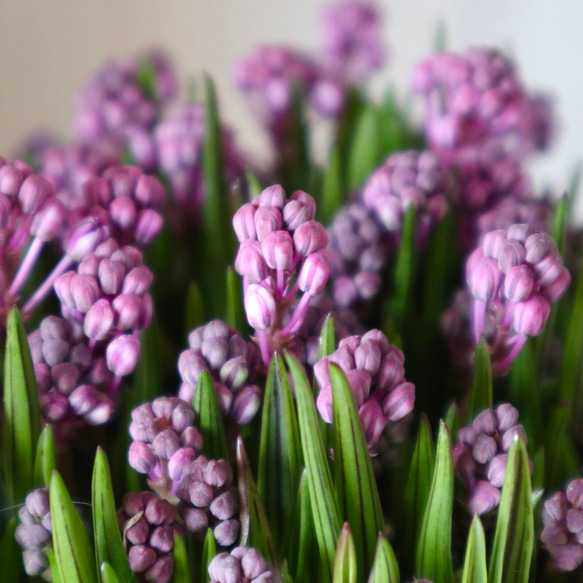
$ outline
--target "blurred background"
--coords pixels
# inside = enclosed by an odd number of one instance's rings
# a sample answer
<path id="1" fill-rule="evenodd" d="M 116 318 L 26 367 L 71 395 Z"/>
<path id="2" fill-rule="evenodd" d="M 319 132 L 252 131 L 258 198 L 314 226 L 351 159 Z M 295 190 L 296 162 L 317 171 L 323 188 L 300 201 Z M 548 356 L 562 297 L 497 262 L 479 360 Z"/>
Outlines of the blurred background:
<path id="1" fill-rule="evenodd" d="M 105 59 L 126 56 L 153 44 L 166 49 L 174 59 L 182 82 L 208 71 L 217 83 L 224 118 L 237 130 L 238 143 L 251 151 L 263 156 L 267 149 L 267 141 L 230 79 L 233 60 L 248 54 L 258 42 L 283 42 L 311 50 L 318 46 L 317 22 L 323 0 L 275 0 L 138 0 L 87 2 L 1 0 L 0 5 L 0 153 L 10 156 L 20 139 L 33 130 L 45 128 L 65 137 L 70 136 L 74 94 Z M 474 2 L 466 0 L 403 0 L 383 3 L 385 31 L 391 53 L 387 68 L 375 77 L 371 90 L 378 95 L 390 83 L 395 83 L 401 97 L 408 94 L 412 67 L 433 47 L 439 24 L 445 26 L 448 49 L 460 50 L 469 45 L 489 44 L 501 47 L 517 59 L 522 76 L 528 87 L 552 93 L 560 125 L 558 136 L 550 153 L 535 159 L 534 175 L 540 187 L 550 185 L 556 193 L 565 188 L 572 170 L 583 157 L 583 78 L 574 59 L 583 52 L 583 4 L 578 0 L 533 0 L 529 1 L 485 0 Z M 577 217 L 583 220 L 583 208 L 580 204 Z"/>

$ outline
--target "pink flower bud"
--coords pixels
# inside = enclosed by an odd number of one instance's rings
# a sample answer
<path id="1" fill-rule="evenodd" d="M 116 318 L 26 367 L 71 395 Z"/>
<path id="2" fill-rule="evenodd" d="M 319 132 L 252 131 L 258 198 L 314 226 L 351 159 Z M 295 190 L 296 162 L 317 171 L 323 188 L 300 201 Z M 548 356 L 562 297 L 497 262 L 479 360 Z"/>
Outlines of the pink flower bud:
<path id="1" fill-rule="evenodd" d="M 553 283 L 544 287 L 540 291 L 541 295 L 551 303 L 554 303 L 560 299 L 571 283 L 571 278 L 570 273 L 564 266 L 559 276 Z"/>
<path id="2" fill-rule="evenodd" d="M 226 338 L 216 337 L 212 337 L 204 340 L 201 347 L 202 354 L 209 364 L 212 369 L 219 369 L 224 364 L 228 353 L 228 344 Z"/>
<path id="3" fill-rule="evenodd" d="M 101 299 L 94 303 L 87 313 L 84 320 L 83 328 L 85 335 L 96 340 L 102 340 L 106 338 L 111 331 L 113 326 L 114 316 L 110 303 L 105 299 Z"/>
<path id="4" fill-rule="evenodd" d="M 141 300 L 138 296 L 130 294 L 122 294 L 114 298 L 112 305 L 116 320 L 116 326 L 118 330 L 125 331 L 137 328 L 141 311 Z"/>
<path id="5" fill-rule="evenodd" d="M 217 542 L 220 546 L 227 547 L 233 545 L 237 539 L 239 531 L 239 524 L 238 520 L 231 519 L 229 520 L 220 522 L 214 529 L 213 533 Z M 209 574 L 210 572 L 210 565 L 209 567 Z"/>
<path id="6" fill-rule="evenodd" d="M 49 423 L 60 423 L 67 417 L 70 411 L 70 407 L 67 397 L 57 392 L 52 392 L 40 396 L 40 405 L 43 418 Z"/>
<path id="7" fill-rule="evenodd" d="M 354 283 L 359 292 L 362 299 L 366 301 L 371 300 L 378 294 L 381 284 L 381 277 L 376 273 L 366 271 L 362 271 L 355 276 Z"/>
<path id="8" fill-rule="evenodd" d="M 508 459 L 508 454 L 499 454 L 490 461 L 487 474 L 488 479 L 492 485 L 498 488 L 502 488 L 505 478 Z"/>
<path id="9" fill-rule="evenodd" d="M 333 397 L 332 392 L 330 384 L 327 388 L 321 389 L 318 395 L 316 403 L 319 412 L 323 420 L 327 423 L 333 423 Z"/>
<path id="10" fill-rule="evenodd" d="M 229 491 L 222 494 L 213 500 L 209 508 L 211 514 L 220 520 L 227 520 L 233 517 L 237 508 L 237 499 L 232 491 Z"/>
<path id="11" fill-rule="evenodd" d="M 156 561 L 156 552 L 151 548 L 145 545 L 133 545 L 128 552 L 128 557 L 131 570 L 135 573 L 142 573 L 148 570 Z"/>
<path id="12" fill-rule="evenodd" d="M 517 333 L 526 336 L 536 336 L 541 333 L 550 313 L 550 306 L 547 300 L 539 295 L 534 295 L 533 297 L 516 305 L 513 317 L 513 326 Z"/>
<path id="13" fill-rule="evenodd" d="M 357 369 L 362 369 L 369 373 L 373 378 L 379 370 L 382 355 L 380 348 L 371 342 L 363 342 L 355 351 L 354 358 Z"/>
<path id="14" fill-rule="evenodd" d="M 121 262 L 113 261 L 109 258 L 105 258 L 100 261 L 98 271 L 99 282 L 104 293 L 108 295 L 115 295 L 120 293 L 120 292 L 126 271 L 124 266 Z"/>
<path id="15" fill-rule="evenodd" d="M 525 243 L 529 236 L 534 233 L 534 229 L 528 224 L 523 223 L 521 224 L 514 224 L 508 228 L 507 235 L 507 239 L 513 239 L 518 241 L 522 243 Z"/>
<path id="16" fill-rule="evenodd" d="M 248 320 L 250 325 L 257 330 L 263 330 L 273 325 L 276 317 L 276 305 L 272 294 L 267 289 L 256 283 L 251 283 L 247 289 L 245 295 L 245 308 Z"/>
<path id="17" fill-rule="evenodd" d="M 497 507 L 499 503 L 501 495 L 500 490 L 488 482 L 484 481 L 479 481 L 476 485 L 469 501 L 468 502 L 468 506 L 471 512 L 481 515 L 485 514 Z"/>
<path id="18" fill-rule="evenodd" d="M 203 370 L 208 370 L 208 365 L 197 351 L 191 349 L 183 351 L 180 355 L 178 363 L 178 368 L 181 376 L 184 381 L 193 387 L 196 387 L 200 375 Z M 181 391 L 180 398 L 191 404 L 192 399 L 185 399 L 182 395 L 182 388 Z"/>
<path id="19" fill-rule="evenodd" d="M 533 274 L 529 267 L 525 265 L 517 265 L 508 271 L 504 280 L 504 295 L 512 302 L 521 302 L 530 296 L 534 285 Z"/>
<path id="20" fill-rule="evenodd" d="M 79 369 L 73 363 L 65 362 L 60 364 L 53 366 L 50 372 L 53 382 L 60 393 L 67 395 L 73 391 L 77 385 L 80 377 Z M 35 374 L 36 372 L 36 366 L 35 368 Z"/>
<path id="21" fill-rule="evenodd" d="M 403 362 L 398 353 L 390 352 L 382 359 L 376 380 L 377 384 L 382 388 L 388 390 L 400 384 L 404 379 L 404 369 Z"/>
<path id="22" fill-rule="evenodd" d="M 413 410 L 415 398 L 415 387 L 412 383 L 406 382 L 389 391 L 387 395 L 383 398 L 382 405 L 383 412 L 389 421 L 397 421 L 403 418 Z"/>
<path id="23" fill-rule="evenodd" d="M 31 227 L 31 234 L 46 242 L 57 236 L 65 219 L 66 213 L 66 209 L 62 202 L 55 198 L 51 198 L 45 202 L 40 210 L 34 217 Z"/>
<path id="24" fill-rule="evenodd" d="M 489 462 L 495 455 L 497 451 L 497 444 L 494 438 L 485 434 L 479 434 L 474 441 L 472 448 L 472 454 L 474 458 L 478 463 L 485 464 Z"/>
<path id="25" fill-rule="evenodd" d="M 32 214 L 36 213 L 47 198 L 53 194 L 53 188 L 50 182 L 41 176 L 31 175 L 25 179 L 21 187 L 18 195 L 21 205 L 22 211 L 28 214 Z"/>
<path id="26" fill-rule="evenodd" d="M 271 233 L 281 230 L 283 224 L 281 211 L 275 207 L 259 207 L 255 214 L 255 227 L 257 239 L 261 242 Z"/>
<path id="27" fill-rule="evenodd" d="M 293 267 L 294 255 L 294 248 L 291 236 L 287 231 L 275 231 L 266 236 L 261 243 L 261 250 L 264 258 L 269 268 L 279 270 L 289 270 Z"/>
<path id="28" fill-rule="evenodd" d="M 76 275 L 71 282 L 71 292 L 76 309 L 86 314 L 99 297 L 99 287 L 94 277 L 82 275 Z"/>
<path id="29" fill-rule="evenodd" d="M 366 439 L 369 447 L 374 445 L 380 437 L 386 425 L 387 421 L 380 406 L 377 401 L 373 399 L 368 399 L 359 410 L 359 415 Z"/>
<path id="30" fill-rule="evenodd" d="M 114 412 L 114 406 L 112 401 L 106 395 L 98 394 L 97 397 L 97 401 L 94 407 L 88 413 L 84 415 L 84 420 L 91 425 L 102 425 L 110 420 Z"/>
<path id="31" fill-rule="evenodd" d="M 481 246 L 483 251 L 484 257 L 495 259 L 497 259 L 499 253 L 506 238 L 506 230 L 498 230 L 489 232 L 485 235 Z"/>
<path id="32" fill-rule="evenodd" d="M 526 253 L 523 245 L 519 241 L 511 239 L 507 239 L 503 241 L 497 256 L 498 261 L 498 265 L 502 273 L 508 273 L 513 267 L 521 265 L 525 260 Z"/>
<path id="33" fill-rule="evenodd" d="M 122 334 L 109 343 L 106 350 L 107 367 L 117 376 L 127 376 L 134 370 L 140 355 L 140 346 L 139 341 L 134 335 Z"/>
<path id="34" fill-rule="evenodd" d="M 86 415 L 97 403 L 97 391 L 95 387 L 90 385 L 79 385 L 69 396 L 69 403 L 77 415 L 82 416 Z"/>
<path id="35" fill-rule="evenodd" d="M 256 207 L 250 203 L 246 203 L 238 209 L 233 218 L 233 226 L 238 239 L 240 243 L 247 240 L 256 240 L 257 236 L 255 222 Z"/>
<path id="36" fill-rule="evenodd" d="M 259 408 L 261 400 L 261 391 L 257 385 L 248 385 L 243 387 L 236 393 L 231 406 L 230 415 L 237 424 L 244 425 L 250 422 L 255 416 Z"/>
<path id="37" fill-rule="evenodd" d="M 315 202 L 310 195 L 302 191 L 296 191 L 291 200 L 287 202 L 283 210 L 283 218 L 286 228 L 291 231 L 295 231 L 303 224 L 313 219 L 315 214 Z"/>
<path id="38" fill-rule="evenodd" d="M 160 182 L 156 177 L 142 174 L 138 179 L 136 184 L 134 196 L 136 201 L 143 207 L 157 209 L 161 207 L 165 200 L 166 196 L 164 188 Z"/>
<path id="39" fill-rule="evenodd" d="M 177 482 L 181 482 L 186 477 L 190 474 L 190 465 L 196 460 L 196 455 L 192 448 L 182 447 L 175 452 L 170 458 L 168 462 L 168 473 L 171 479 Z"/>
<path id="40" fill-rule="evenodd" d="M 497 428 L 497 423 L 496 414 L 491 409 L 487 409 L 480 412 L 474 419 L 472 423 L 472 427 L 476 434 L 477 435 L 481 433 L 493 436 Z"/>
<path id="41" fill-rule="evenodd" d="M 146 293 L 150 289 L 153 279 L 153 275 L 150 269 L 142 265 L 143 266 L 134 267 L 125 277 L 123 281 L 122 293 L 127 294 L 134 294 L 140 296 Z"/>
<path id="42" fill-rule="evenodd" d="M 559 254 L 548 254 L 543 259 L 533 266 L 533 268 L 537 282 L 544 287 L 551 285 L 560 277 L 563 269 L 563 262 Z"/>
<path id="43" fill-rule="evenodd" d="M 400 231 L 402 224 L 403 211 L 401 202 L 397 196 L 385 194 L 377 197 L 374 201 L 374 205 L 373 207 L 381 223 L 388 232 L 396 232 Z"/>
<path id="44" fill-rule="evenodd" d="M 568 502 L 579 509 L 583 509 L 583 478 L 579 478 L 570 482 L 565 492 Z"/>
<path id="45" fill-rule="evenodd" d="M 128 197 L 122 197 L 113 200 L 109 208 L 109 212 L 112 222 L 122 230 L 128 230 L 132 229 L 136 221 L 137 215 L 137 209 L 132 199 Z"/>
<path id="46" fill-rule="evenodd" d="M 221 381 L 233 389 L 239 389 L 244 384 L 248 377 L 248 369 L 246 360 L 242 355 L 228 360 L 221 366 L 219 374 Z"/>
<path id="47" fill-rule="evenodd" d="M 517 423 L 519 416 L 518 411 L 509 403 L 501 403 L 496 409 L 496 415 L 498 423 L 498 429 L 500 432 L 504 432 Z"/>
<path id="48" fill-rule="evenodd" d="M 330 273 L 330 263 L 327 251 L 316 251 L 308 256 L 305 260 L 300 271 L 297 282 L 300 290 L 307 293 L 313 297 L 324 290 Z"/>
<path id="49" fill-rule="evenodd" d="M 284 189 L 279 185 L 274 185 L 265 189 L 256 199 L 260 207 L 275 207 L 281 210 L 283 209 L 286 199 L 286 195 Z"/>
<path id="50" fill-rule="evenodd" d="M 268 266 L 263 255 L 261 243 L 254 241 L 243 241 L 240 246 L 235 262 L 235 268 L 238 273 L 253 283 L 259 283 L 265 279 L 269 274 Z"/>
<path id="51" fill-rule="evenodd" d="M 329 238 L 323 226 L 319 222 L 311 220 L 299 226 L 294 233 L 293 238 L 296 253 L 301 257 L 306 257 L 319 250 L 324 249 L 328 246 Z"/>
<path id="52" fill-rule="evenodd" d="M 534 265 L 538 263 L 549 253 L 553 254 L 556 249 L 556 245 L 552 238 L 547 233 L 536 233 L 529 236 L 525 242 L 526 258 L 527 262 Z"/>
<path id="53" fill-rule="evenodd" d="M 502 275 L 497 263 L 493 258 L 483 258 L 476 266 L 471 274 L 470 285 L 470 289 L 473 296 L 477 300 L 486 302 L 496 296 L 501 283 Z"/>
<path id="54" fill-rule="evenodd" d="M 0 167 L 0 193 L 11 199 L 17 195 L 24 179 L 24 173 L 13 165 L 4 165 Z"/>
<path id="55" fill-rule="evenodd" d="M 101 220 L 94 216 L 90 216 L 77 224 L 72 230 L 65 245 L 65 249 L 68 255 L 75 260 L 79 261 L 84 257 L 95 250 L 108 236 L 109 229 Z"/>
<path id="56" fill-rule="evenodd" d="M 148 244 L 153 240 L 160 231 L 163 225 L 163 219 L 159 212 L 152 209 L 144 209 L 138 213 L 136 225 L 134 231 L 135 241 L 141 244 Z"/>

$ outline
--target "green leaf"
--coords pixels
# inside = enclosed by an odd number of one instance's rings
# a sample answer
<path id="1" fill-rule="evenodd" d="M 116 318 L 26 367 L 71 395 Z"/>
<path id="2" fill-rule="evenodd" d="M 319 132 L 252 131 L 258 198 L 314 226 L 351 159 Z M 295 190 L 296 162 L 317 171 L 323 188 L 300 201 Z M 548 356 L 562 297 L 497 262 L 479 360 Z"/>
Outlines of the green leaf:
<path id="1" fill-rule="evenodd" d="M 353 537 L 348 523 L 345 523 L 341 531 L 337 546 L 333 577 L 333 583 L 357 583 L 357 562 L 356 551 Z"/>
<path id="2" fill-rule="evenodd" d="M 335 214 L 339 209 L 343 201 L 342 175 L 341 158 L 339 145 L 335 144 L 330 151 L 328 163 L 325 172 L 320 205 L 318 207 L 319 215 L 318 220 L 325 225 L 329 224 Z"/>
<path id="3" fill-rule="evenodd" d="M 246 171 L 246 176 L 248 187 L 249 198 L 252 199 L 260 195 L 263 189 L 259 180 L 255 174 L 250 171 Z"/>
<path id="4" fill-rule="evenodd" d="M 319 339 L 318 360 L 319 360 L 332 353 L 336 350 L 335 323 L 334 315 L 330 312 L 326 317 L 322 326 Z"/>
<path id="5" fill-rule="evenodd" d="M 259 550 L 267 561 L 274 564 L 276 555 L 271 531 L 263 503 L 253 477 L 249 462 L 244 446 L 242 437 L 237 437 L 237 452 L 238 484 L 241 503 L 240 515 L 241 531 L 240 546 L 252 546 Z"/>
<path id="6" fill-rule="evenodd" d="M 4 373 L 4 429 L 3 452 L 7 502 L 11 507 L 24 501 L 26 494 L 34 487 L 34 451 L 40 435 L 40 416 L 37 384 L 26 334 L 18 309 L 13 308 L 7 319 L 7 324 Z"/>
<path id="7" fill-rule="evenodd" d="M 281 356 L 275 355 L 271 361 L 265 391 L 261 431 L 258 479 L 258 489 L 265 506 L 269 522 L 273 527 L 274 544 L 279 547 L 290 527 L 296 501 L 301 469 L 301 447 L 297 417 L 288 379 Z"/>
<path id="8" fill-rule="evenodd" d="M 322 583 L 330 582 L 332 579 L 336 542 L 340 533 L 341 521 L 329 467 L 327 461 L 313 396 L 304 369 L 296 357 L 288 352 L 285 357 L 294 382 L 302 448 L 307 474 L 308 487 L 312 509 L 322 571 L 321 578 Z"/>
<path id="9" fill-rule="evenodd" d="M 466 552 L 463 573 L 462 583 L 487 583 L 488 579 L 486 557 L 486 544 L 484 530 L 479 516 L 475 514 L 470 530 L 466 547 Z"/>
<path id="10" fill-rule="evenodd" d="M 416 572 L 417 576 L 430 579 L 442 583 L 454 583 L 451 548 L 452 515 L 454 491 L 454 481 L 451 437 L 445 423 L 441 420 L 436 450 L 436 460 L 431 489 L 425 511 L 417 548 L 416 561 Z"/>
<path id="11" fill-rule="evenodd" d="M 188 286 L 185 316 L 185 333 L 187 335 L 195 328 L 201 325 L 205 322 L 205 315 L 204 304 L 200 288 L 196 282 L 191 281 Z"/>
<path id="12" fill-rule="evenodd" d="M 568 197 L 573 205 L 580 189 L 580 183 L 582 167 L 581 162 L 573 169 L 572 173 L 567 190 Z"/>
<path id="13" fill-rule="evenodd" d="M 460 424 L 458 407 L 456 402 L 454 399 L 450 404 L 445 414 L 444 420 L 449 429 L 451 437 L 453 442 L 457 441 L 457 437 Z"/>
<path id="14" fill-rule="evenodd" d="M 474 369 L 468 415 L 469 422 L 481 411 L 492 407 L 493 400 L 491 359 L 487 343 L 483 335 L 482 335 L 476 349 Z"/>
<path id="15" fill-rule="evenodd" d="M 243 306 L 244 306 L 242 290 L 242 284 L 240 276 L 230 266 L 227 271 L 227 304 L 226 323 L 243 334 L 247 333 L 248 327 L 247 322 Z"/>
<path id="16" fill-rule="evenodd" d="M 510 450 L 503 489 L 499 507 L 489 572 L 489 583 L 524 583 L 528 582 L 534 542 L 534 525 L 528 454 L 524 443 L 519 436 L 515 436 Z"/>
<path id="17" fill-rule="evenodd" d="M 379 163 L 380 155 L 378 144 L 378 117 L 376 107 L 372 104 L 368 104 L 362 111 L 358 119 L 353 137 L 349 155 L 347 172 L 348 182 L 348 191 L 351 192 L 355 191 L 361 186 L 377 165 Z"/>
<path id="18" fill-rule="evenodd" d="M 124 547 L 117 519 L 115 503 L 108 460 L 106 455 L 102 448 L 98 447 L 96 452 L 92 480 L 92 507 L 95 548 L 97 564 L 100 565 L 105 562 L 109 563 L 117 574 L 124 581 L 132 580 L 132 574 Z"/>
<path id="19" fill-rule="evenodd" d="M 196 422 L 203 438 L 203 448 L 202 453 L 210 459 L 228 459 L 228 454 L 223 419 L 216 394 L 213 380 L 209 372 L 203 370 L 199 378 L 193 400 L 193 406 L 196 416 Z"/>
<path id="20" fill-rule="evenodd" d="M 298 518 L 297 522 L 299 529 L 295 537 L 290 536 L 290 541 L 298 542 L 297 557 L 297 564 L 295 580 L 299 582 L 317 581 L 315 572 L 318 559 L 314 551 L 315 551 L 317 544 L 311 504 L 310 501 L 306 471 L 304 470 L 301 478 L 297 500 Z"/>
<path id="21" fill-rule="evenodd" d="M 172 583 L 191 583 L 192 579 L 188 559 L 187 551 L 184 539 L 181 535 L 175 534 L 174 545 L 174 570 L 172 578 Z"/>
<path id="22" fill-rule="evenodd" d="M 209 575 L 208 568 L 212 560 L 216 554 L 216 543 L 213 532 L 211 528 L 209 528 L 204 541 L 201 567 L 202 565 L 201 582 L 206 583 L 209 581 Z"/>
<path id="23" fill-rule="evenodd" d="M 556 206 L 552 225 L 551 234 L 558 246 L 561 256 L 564 256 L 567 238 L 567 232 L 569 224 L 570 214 L 570 203 L 567 193 L 561 197 L 561 198 Z"/>
<path id="24" fill-rule="evenodd" d="M 35 484 L 49 486 L 53 470 L 56 470 L 56 464 L 55 447 L 52 427 L 48 424 L 42 431 L 40 435 L 36 451 L 34 479 Z"/>
<path id="25" fill-rule="evenodd" d="M 418 537 L 422 524 L 424 512 L 430 492 L 431 482 L 433 476 L 435 464 L 435 454 L 430 424 L 426 416 L 422 412 L 418 432 L 417 439 L 408 475 L 404 501 L 405 505 L 405 549 L 412 549 L 416 547 Z"/>
<path id="26" fill-rule="evenodd" d="M 286 560 L 285 562 L 285 559 L 281 568 L 281 577 L 282 583 L 294 583 L 293 579 L 290 574 L 289 572 L 289 568 Z"/>
<path id="27" fill-rule="evenodd" d="M 147 56 L 140 59 L 137 72 L 138 82 L 142 90 L 148 99 L 155 101 L 156 99 L 156 72 L 150 59 Z"/>
<path id="28" fill-rule="evenodd" d="M 343 371 L 336 364 L 330 363 L 330 369 L 333 397 L 334 429 L 335 434 L 334 447 L 334 459 L 336 492 L 342 518 L 348 520 L 354 535 L 359 572 L 362 580 L 372 565 L 376 549 L 378 533 L 383 530 L 384 525 L 381 505 L 367 442 L 362 426 L 353 393 Z"/>
<path id="29" fill-rule="evenodd" d="M 20 579 L 22 568 L 22 550 L 16 541 L 14 534 L 17 526 L 19 523 L 15 516 L 9 520 L 0 542 L 0 556 L 2 560 L 0 562 L 0 580 L 3 583 L 17 583 Z"/>
<path id="30" fill-rule="evenodd" d="M 104 561 L 101 566 L 100 572 L 101 576 L 101 581 L 104 583 L 121 583 L 119 578 L 110 564 Z"/>
<path id="31" fill-rule="evenodd" d="M 52 476 L 50 486 L 50 506 L 52 522 L 52 537 L 57 568 L 61 579 L 67 583 L 96 583 L 95 564 L 86 532 L 82 520 L 73 505 L 71 498 L 63 480 L 55 469 Z"/>
<path id="32" fill-rule="evenodd" d="M 369 583 L 400 583 L 400 572 L 397 560 L 390 544 L 383 536 L 379 534 L 375 558 L 368 582 Z"/>
<path id="33" fill-rule="evenodd" d="M 550 422 L 545 437 L 545 489 L 550 490 L 555 490 L 563 487 L 565 481 L 579 474 L 579 457 L 570 436 L 569 427 L 572 411 L 567 403 L 565 406 L 555 409 L 550 418 Z"/>
<path id="34" fill-rule="evenodd" d="M 155 318 L 150 327 L 140 333 L 140 349 L 141 353 L 139 358 L 134 377 L 134 385 L 136 393 L 135 398 L 136 403 L 141 403 L 153 400 L 161 392 L 162 382 L 161 333 L 159 325 Z"/>

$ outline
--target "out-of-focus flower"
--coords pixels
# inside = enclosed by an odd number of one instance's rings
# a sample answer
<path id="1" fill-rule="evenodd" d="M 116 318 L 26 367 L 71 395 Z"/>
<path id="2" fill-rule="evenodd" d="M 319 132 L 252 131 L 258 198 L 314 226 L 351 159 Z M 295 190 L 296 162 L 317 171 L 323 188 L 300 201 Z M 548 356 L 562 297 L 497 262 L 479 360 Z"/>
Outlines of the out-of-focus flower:
<path id="1" fill-rule="evenodd" d="M 413 384 L 406 381 L 404 375 L 404 354 L 395 346 L 390 344 L 384 334 L 379 330 L 372 330 L 361 336 L 351 336 L 340 341 L 338 349 L 330 355 L 323 358 L 313 367 L 320 390 L 317 400 L 317 408 L 326 423 L 333 423 L 333 404 L 332 387 L 329 369 L 331 363 L 338 365 L 343 371 L 352 390 L 366 437 L 370 447 L 377 442 L 387 423 L 401 420 L 413 410 L 415 395 L 415 388 Z"/>
<path id="2" fill-rule="evenodd" d="M 455 473 L 464 481 L 467 497 L 466 504 L 470 513 L 485 514 L 498 506 L 505 477 L 509 451 L 515 435 L 519 435 L 526 443 L 525 427 L 518 423 L 519 412 L 508 403 L 503 403 L 494 410 L 487 409 L 479 413 L 471 424 L 459 430 L 458 436 L 459 442 L 454 448 L 453 456 Z"/>
<path id="3" fill-rule="evenodd" d="M 230 553 L 224 552 L 215 556 L 209 565 L 208 569 L 211 583 L 281 583 L 281 576 L 277 570 L 266 561 L 259 551 L 252 547 L 236 547 Z"/>

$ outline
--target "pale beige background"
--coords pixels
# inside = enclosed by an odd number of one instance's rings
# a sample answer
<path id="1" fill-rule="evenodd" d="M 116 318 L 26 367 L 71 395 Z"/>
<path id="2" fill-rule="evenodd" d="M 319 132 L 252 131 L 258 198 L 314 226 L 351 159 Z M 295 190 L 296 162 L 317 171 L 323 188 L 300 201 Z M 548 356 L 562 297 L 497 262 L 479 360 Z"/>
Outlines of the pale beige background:
<path id="1" fill-rule="evenodd" d="M 208 71 L 216 78 L 225 117 L 238 129 L 239 141 L 256 152 L 265 152 L 265 142 L 230 81 L 230 66 L 234 59 L 249 52 L 256 42 L 287 42 L 308 49 L 317 45 L 317 16 L 322 0 L 99 0 L 0 0 L 0 153 L 10 154 L 18 139 L 26 133 L 43 126 L 67 136 L 71 122 L 73 93 L 105 58 L 125 55 L 151 44 L 163 46 L 174 56 L 182 79 Z M 565 187 L 569 170 L 583 157 L 583 76 L 581 62 L 583 51 L 583 2 L 576 0 L 398 0 L 382 3 L 385 10 L 385 29 L 391 49 L 390 63 L 386 71 L 372 86 L 378 93 L 388 80 L 396 82 L 402 94 L 407 91 L 411 68 L 431 47 L 437 23 L 441 21 L 447 25 L 449 46 L 457 50 L 471 44 L 495 43 L 511 51 L 519 60 L 523 76 L 531 86 L 554 92 L 561 121 L 560 137 L 552 153 L 537 161 L 536 175 L 540 184 L 551 183 L 558 189 Z"/>

